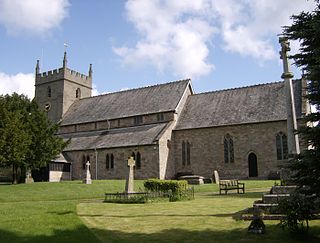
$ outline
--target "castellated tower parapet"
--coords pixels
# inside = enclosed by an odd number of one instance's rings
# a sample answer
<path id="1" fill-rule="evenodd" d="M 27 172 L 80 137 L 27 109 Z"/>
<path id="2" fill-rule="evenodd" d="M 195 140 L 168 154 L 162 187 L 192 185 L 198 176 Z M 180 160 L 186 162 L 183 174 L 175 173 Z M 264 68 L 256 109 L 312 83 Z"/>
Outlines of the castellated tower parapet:
<path id="1" fill-rule="evenodd" d="M 37 102 L 41 109 L 43 109 L 48 113 L 48 117 L 54 122 L 58 122 L 62 118 L 65 113 L 74 102 L 82 98 L 91 97 L 92 89 L 92 65 L 90 64 L 88 76 L 67 68 L 67 54 L 65 51 L 63 62 L 63 68 L 56 69 L 41 73 L 40 70 L 39 61 L 37 61 L 35 72 L 35 98 Z"/>

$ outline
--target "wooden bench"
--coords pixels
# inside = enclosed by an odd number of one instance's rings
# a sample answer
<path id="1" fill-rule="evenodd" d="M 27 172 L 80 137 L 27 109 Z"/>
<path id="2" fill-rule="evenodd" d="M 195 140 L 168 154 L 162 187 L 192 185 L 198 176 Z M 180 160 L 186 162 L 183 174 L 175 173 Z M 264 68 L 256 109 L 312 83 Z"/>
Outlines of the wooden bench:
<path id="1" fill-rule="evenodd" d="M 242 189 L 242 193 L 245 193 L 245 187 L 244 183 L 241 183 L 237 180 L 221 180 L 219 181 L 219 185 L 220 195 L 222 191 L 226 191 L 225 192 L 226 195 L 229 190 L 237 190 L 238 195 Z"/>

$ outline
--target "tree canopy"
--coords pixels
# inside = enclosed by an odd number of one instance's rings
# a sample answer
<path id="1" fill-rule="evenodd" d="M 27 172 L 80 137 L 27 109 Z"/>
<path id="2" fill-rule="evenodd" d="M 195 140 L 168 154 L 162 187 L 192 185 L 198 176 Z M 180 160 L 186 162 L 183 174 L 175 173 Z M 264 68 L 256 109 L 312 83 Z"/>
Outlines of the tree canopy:
<path id="1" fill-rule="evenodd" d="M 56 136 L 58 129 L 58 125 L 53 123 L 49 120 L 44 112 L 39 110 L 38 106 L 35 101 L 30 101 L 26 96 L 15 94 L 10 95 L 0 96 L 0 166 L 5 167 L 12 167 L 13 171 L 13 183 L 17 183 L 17 173 L 19 168 L 34 169 L 38 169 L 46 165 L 51 160 L 55 158 L 62 150 L 66 144 L 60 137 Z"/>

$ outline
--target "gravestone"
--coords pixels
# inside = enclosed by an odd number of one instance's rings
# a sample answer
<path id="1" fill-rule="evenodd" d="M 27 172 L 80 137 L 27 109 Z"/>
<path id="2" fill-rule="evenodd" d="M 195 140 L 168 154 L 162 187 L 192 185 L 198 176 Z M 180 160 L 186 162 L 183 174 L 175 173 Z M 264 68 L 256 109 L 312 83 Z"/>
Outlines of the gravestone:
<path id="1" fill-rule="evenodd" d="M 215 170 L 214 173 L 214 178 L 213 178 L 216 184 L 219 184 L 220 181 L 218 172 Z"/>
<path id="2" fill-rule="evenodd" d="M 32 177 L 31 171 L 29 170 L 27 170 L 26 174 L 25 183 L 27 184 L 35 182 L 34 181 Z"/>
<path id="3" fill-rule="evenodd" d="M 84 180 L 83 179 L 83 183 L 88 184 L 92 184 L 90 169 L 90 163 L 91 162 L 87 161 L 86 166 L 86 176 Z"/>
<path id="4" fill-rule="evenodd" d="M 128 176 L 126 180 L 125 192 L 128 193 L 134 193 L 134 171 L 135 161 L 133 157 L 128 157 L 128 163 L 129 171 Z"/>

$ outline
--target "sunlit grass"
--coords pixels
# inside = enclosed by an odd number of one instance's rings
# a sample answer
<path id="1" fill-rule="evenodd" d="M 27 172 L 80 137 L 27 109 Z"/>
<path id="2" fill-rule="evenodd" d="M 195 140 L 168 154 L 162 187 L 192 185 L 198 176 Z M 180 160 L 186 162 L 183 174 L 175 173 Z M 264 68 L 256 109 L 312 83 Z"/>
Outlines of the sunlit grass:
<path id="1" fill-rule="evenodd" d="M 236 213 L 252 205 L 253 201 L 261 198 L 262 193 L 268 191 L 275 181 L 246 181 L 246 194 L 238 194 L 231 191 L 226 195 L 218 195 L 218 185 L 210 184 L 195 186 L 195 200 L 179 202 L 162 202 L 146 204 L 123 204 L 103 203 L 104 193 L 123 192 L 126 183 L 122 180 L 109 180 L 105 181 L 93 181 L 93 185 L 86 185 L 78 181 L 58 183 L 42 183 L 11 185 L 0 185 L 0 242 L 117 242 L 255 242 L 259 241 L 266 242 L 300 242 L 289 237 L 287 233 L 276 227 L 277 221 L 267 221 L 267 234 L 260 236 L 247 234 L 247 228 L 250 222 L 237 220 Z M 320 238 L 320 221 L 313 221 L 311 231 Z M 135 191 L 143 190 L 143 181 L 135 181 Z M 317 241 L 318 239 L 308 239 L 308 242 Z"/>

